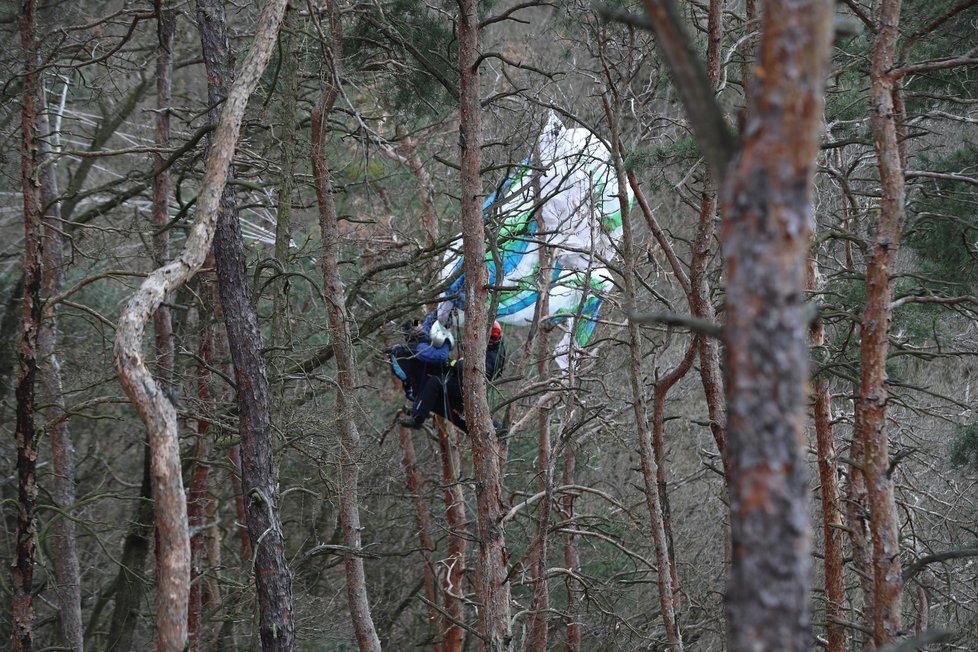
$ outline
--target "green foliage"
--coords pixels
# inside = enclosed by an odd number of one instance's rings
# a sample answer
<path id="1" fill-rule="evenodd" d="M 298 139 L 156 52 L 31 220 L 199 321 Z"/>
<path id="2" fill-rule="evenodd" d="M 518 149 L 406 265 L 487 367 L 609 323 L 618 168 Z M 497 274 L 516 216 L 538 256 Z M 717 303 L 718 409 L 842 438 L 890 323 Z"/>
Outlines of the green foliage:
<path id="1" fill-rule="evenodd" d="M 974 71 L 965 66 L 908 77 L 905 86 L 908 114 L 920 113 L 941 102 L 936 95 L 952 95 L 962 98 L 976 98 L 978 87 L 975 83 Z M 940 24 L 938 28 L 915 40 L 909 50 L 905 52 L 906 63 L 910 63 L 963 55 L 973 48 L 975 11 L 973 7 Z M 913 3 L 907 6 L 902 19 L 902 29 L 909 34 L 915 34 L 929 28 L 936 20 L 951 14 L 959 3 L 954 0 L 939 0 L 926 3 Z"/>
<path id="2" fill-rule="evenodd" d="M 950 446 L 951 462 L 954 466 L 959 467 L 965 466 L 978 470 L 978 421 L 964 426 L 959 426 L 958 430 Z"/>
<path id="3" fill-rule="evenodd" d="M 396 110 L 418 117 L 437 113 L 439 107 L 450 101 L 450 95 L 438 76 L 452 84 L 457 83 L 457 72 L 453 64 L 457 59 L 457 42 L 450 23 L 442 16 L 416 0 L 395 0 L 381 8 L 377 5 L 367 7 L 346 36 L 344 42 L 348 68 L 371 68 L 375 60 L 387 60 L 394 53 L 407 64 L 390 76 L 382 93 L 386 101 Z"/>
<path id="4" fill-rule="evenodd" d="M 924 279 L 923 284 L 928 290 L 971 294 L 978 288 L 978 215 L 976 211 L 978 195 L 970 184 L 950 180 L 934 179 L 923 184 L 919 191 L 919 198 L 911 205 L 918 218 L 904 240 L 920 259 L 920 274 Z M 950 155 L 934 160 L 925 155 L 921 156 L 923 169 L 948 170 L 953 172 L 973 175 L 978 166 L 978 144 L 966 143 Z"/>
<path id="5" fill-rule="evenodd" d="M 868 78 L 870 38 L 863 32 L 858 36 L 842 41 L 836 47 L 834 58 L 834 72 L 830 77 L 825 99 L 825 111 L 826 121 L 830 123 L 853 121 L 860 121 L 865 117 L 865 113 L 869 84 Z M 844 125 L 834 127 L 834 134 L 841 135 L 840 128 L 845 129 Z M 850 132 L 847 136 L 855 136 Z M 863 127 L 868 130 L 868 124 Z"/>

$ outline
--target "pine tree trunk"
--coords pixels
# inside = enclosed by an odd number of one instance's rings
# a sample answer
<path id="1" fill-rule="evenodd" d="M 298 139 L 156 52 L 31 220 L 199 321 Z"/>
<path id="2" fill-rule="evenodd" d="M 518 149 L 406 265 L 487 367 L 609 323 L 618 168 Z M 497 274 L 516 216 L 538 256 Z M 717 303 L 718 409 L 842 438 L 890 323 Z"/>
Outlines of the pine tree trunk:
<path id="1" fill-rule="evenodd" d="M 38 336 L 41 325 L 42 243 L 43 231 L 39 171 L 41 156 L 38 128 L 38 103 L 40 95 L 40 74 L 36 69 L 38 46 L 35 33 L 36 0 L 20 2 L 20 29 L 25 71 L 23 85 L 21 120 L 22 149 L 21 156 L 24 226 L 24 280 L 21 339 L 15 395 L 17 400 L 15 438 L 18 487 L 17 526 L 11 570 L 12 589 L 11 608 L 12 617 L 11 648 L 14 652 L 29 652 L 33 649 L 34 627 L 33 595 L 32 591 L 37 527 L 35 511 L 37 502 L 35 430 L 35 387 L 38 370 Z"/>
<path id="2" fill-rule="evenodd" d="M 423 589 L 428 602 L 429 622 L 435 642 L 431 646 L 432 652 L 442 652 L 443 648 L 439 639 L 441 635 L 440 628 L 442 618 L 437 608 L 436 582 L 431 557 L 436 548 L 431 532 L 431 516 L 424 498 L 425 479 L 416 464 L 416 454 L 410 428 L 399 426 L 399 443 L 402 454 L 402 465 L 405 472 L 406 484 L 415 514 L 415 524 L 424 561 L 423 578 Z M 400 383 L 394 378 L 394 383 L 400 389 Z"/>
<path id="3" fill-rule="evenodd" d="M 553 500 L 554 474 L 553 452 L 551 448 L 550 410 L 540 409 L 537 413 L 538 446 L 537 457 L 537 472 L 543 497 L 539 504 L 537 519 L 537 529 L 531 556 L 531 572 L 532 592 L 531 613 L 528 629 L 529 649 L 536 651 L 547 650 L 550 610 L 549 590 L 547 580 L 549 543 L 548 538 Z M 534 346 L 537 360 L 538 382 L 545 382 L 549 376 L 549 362 L 551 357 L 546 328 L 542 321 L 550 312 L 549 305 L 550 279 L 552 270 L 551 247 L 540 245 L 539 250 L 539 270 L 537 320 Z M 535 192 L 535 196 L 539 202 L 539 192 Z"/>
<path id="4" fill-rule="evenodd" d="M 832 6 L 827 0 L 806 0 L 790 3 L 774 0 L 765 3 L 758 77 L 748 104 L 743 140 L 723 183 L 724 248 L 727 283 L 726 307 L 727 477 L 730 500 L 732 555 L 726 602 L 729 648 L 732 652 L 799 651 L 811 649 L 809 578 L 811 534 L 808 518 L 808 476 L 803 433 L 808 363 L 808 322 L 804 299 L 806 260 L 812 219 L 811 192 L 822 109 L 822 91 L 831 38 Z"/>
<path id="5" fill-rule="evenodd" d="M 239 423 L 242 489 L 249 533 L 254 553 L 254 566 L 259 608 L 259 631 L 263 650 L 292 650 L 296 646 L 293 613 L 292 579 L 286 556 L 284 534 L 279 513 L 277 471 L 273 456 L 271 420 L 271 398 L 256 311 L 250 300 L 243 243 L 233 193 L 226 188 L 221 199 L 213 245 L 221 307 L 235 376 Z M 208 96 L 213 107 L 225 99 L 229 72 L 226 28 L 221 0 L 201 0 L 198 4 L 198 19 L 208 83 Z M 282 1 L 268 7 L 272 14 L 263 19 L 274 21 L 275 35 L 283 18 L 287 2 Z"/>
<path id="6" fill-rule="evenodd" d="M 172 52 L 176 19 L 175 11 L 168 0 L 154 0 L 157 17 L 157 51 L 156 82 L 157 88 L 155 122 L 155 144 L 160 147 L 169 146 L 170 114 L 173 63 Z M 153 222 L 156 229 L 152 241 L 156 266 L 163 266 L 169 258 L 169 231 L 165 229 L 169 219 L 169 173 L 165 166 L 165 156 L 161 153 L 155 153 L 154 160 L 157 172 L 153 179 Z M 172 382 L 175 362 L 172 319 L 169 307 L 163 304 L 155 312 L 153 317 L 157 359 L 157 377 L 167 384 Z"/>
<path id="7" fill-rule="evenodd" d="M 505 535 L 500 523 L 504 505 L 500 445 L 494 431 L 489 412 L 485 371 L 485 353 L 487 342 L 487 323 L 484 306 L 488 306 L 485 233 L 482 210 L 483 196 L 481 177 L 481 116 L 479 73 L 476 64 L 478 56 L 478 17 L 476 0 L 460 0 L 458 20 L 460 93 L 460 119 L 461 207 L 465 285 L 465 304 L 468 317 L 465 321 L 463 370 L 465 381 L 464 408 L 471 442 L 476 496 L 477 532 L 476 586 L 475 595 L 478 611 L 478 630 L 482 636 L 485 650 L 492 652 L 509 649 L 511 644 L 510 621 L 510 596 L 505 559 Z"/>
<path id="8" fill-rule="evenodd" d="M 860 380 L 858 420 L 855 425 L 856 436 L 861 438 L 865 456 L 864 467 L 870 516 L 875 603 L 873 628 L 875 644 L 881 646 L 893 642 L 902 628 L 901 604 L 903 587 L 900 559 L 899 528 L 892 481 L 889 475 L 888 437 L 886 431 L 886 404 L 888 393 L 886 370 L 890 325 L 892 317 L 890 275 L 900 243 L 901 227 L 905 211 L 905 180 L 900 155 L 893 95 L 896 81 L 892 73 L 898 36 L 901 0 L 878 0 L 875 11 L 878 21 L 873 47 L 870 77 L 870 114 L 873 137 L 876 148 L 882 189 L 876 235 L 867 261 L 866 280 L 867 301 L 860 328 Z"/>
<path id="9" fill-rule="evenodd" d="M 288 10 L 281 38 L 282 95 L 279 107 L 281 142 L 280 182 L 277 190 L 275 236 L 275 258 L 280 267 L 279 272 L 284 272 L 288 267 L 292 229 L 291 220 L 294 186 L 296 138 L 298 127 L 297 109 L 298 97 L 298 60 L 295 52 L 293 32 L 297 29 L 298 11 Z M 286 277 L 276 283 L 273 299 L 271 338 L 273 346 L 289 348 L 291 342 L 291 330 L 289 297 L 289 281 Z"/>
<path id="10" fill-rule="evenodd" d="M 656 480 L 662 512 L 663 526 L 666 537 L 673 608 L 678 626 L 681 607 L 680 589 L 671 522 L 671 513 L 667 490 L 664 436 L 664 407 L 669 390 L 689 372 L 699 349 L 698 339 L 694 336 L 690 342 L 685 355 L 677 367 L 655 382 L 653 397 L 652 434 L 652 447 L 656 471 Z"/>
<path id="11" fill-rule="evenodd" d="M 846 648 L 846 629 L 838 622 L 844 619 L 844 606 L 845 600 L 842 515 L 842 503 L 838 481 L 838 466 L 833 439 L 831 405 L 831 397 L 827 383 L 823 378 L 816 377 L 812 382 L 815 399 L 814 413 L 823 531 L 824 559 L 825 625 L 829 652 L 844 652 Z M 810 337 L 813 350 L 817 352 L 826 343 L 824 326 L 820 321 L 812 328 Z M 813 251 L 809 256 L 808 289 L 812 292 L 818 291 L 816 255 Z"/>
<path id="12" fill-rule="evenodd" d="M 326 157 L 327 135 L 326 122 L 338 92 L 338 79 L 330 79 L 315 107 L 312 118 L 312 168 L 320 214 L 320 228 L 323 244 L 322 264 L 325 296 L 333 351 L 337 369 L 336 422 L 340 437 L 340 520 L 343 544 L 348 549 L 344 554 L 348 601 L 355 634 L 361 652 L 380 651 L 380 644 L 370 611 L 363 561 L 359 553 L 362 545 L 358 493 L 360 454 L 360 437 L 352 408 L 356 403 L 356 365 L 348 326 L 342 280 L 340 274 L 338 218 L 332 196 L 332 183 Z"/>
<path id="13" fill-rule="evenodd" d="M 442 652 L 442 646 L 439 640 L 441 634 L 440 627 L 442 618 L 437 609 L 437 597 L 435 589 L 435 579 L 431 557 L 436 548 L 431 535 L 431 517 L 424 499 L 424 479 L 417 467 L 416 456 L 410 429 L 402 426 L 399 429 L 399 441 L 402 453 L 402 464 L 405 470 L 406 484 L 415 513 L 415 524 L 424 560 L 423 579 L 423 587 L 426 599 L 428 600 L 429 624 L 432 630 L 434 641 L 430 647 L 433 652 Z"/>
<path id="14" fill-rule="evenodd" d="M 443 652 L 461 652 L 465 641 L 465 630 L 452 621 L 464 622 L 464 589 L 462 585 L 464 577 L 467 543 L 469 535 L 466 520 L 465 502 L 460 475 L 460 458 L 457 447 L 453 444 L 446 419 L 437 418 L 437 424 L 439 451 L 441 460 L 443 495 L 446 511 L 446 521 L 448 529 L 447 558 L 444 563 L 447 568 L 443 577 L 442 593 L 444 598 L 444 607 L 449 617 L 444 620 Z"/>
<path id="15" fill-rule="evenodd" d="M 202 265 L 209 250 L 216 225 L 219 206 L 247 103 L 272 52 L 285 4 L 284 0 L 277 0 L 266 3 L 258 23 L 254 42 L 229 93 L 208 155 L 198 200 L 196 217 L 181 255 L 170 263 L 153 271 L 131 298 L 119 318 L 114 349 L 115 364 L 120 382 L 147 427 L 152 457 L 153 496 L 159 537 L 158 554 L 162 560 L 157 601 L 157 627 L 158 649 L 162 651 L 182 650 L 187 645 L 187 615 L 190 573 L 189 536 L 179 450 L 176 411 L 166 394 L 153 378 L 142 357 L 142 341 L 146 324 L 167 296 L 181 287 Z"/>
<path id="16" fill-rule="evenodd" d="M 846 495 L 846 518 L 854 570 L 858 577 L 863 599 L 862 610 L 864 622 L 872 628 L 872 624 L 875 620 L 875 595 L 871 549 L 872 545 L 872 537 L 870 531 L 866 479 L 864 471 L 865 459 L 862 437 L 855 432 L 849 454 L 851 464 Z M 861 642 L 864 650 L 875 650 L 874 636 L 870 635 Z M 859 423 L 859 408 L 857 403 L 855 421 Z"/>
<path id="17" fill-rule="evenodd" d="M 210 449 L 210 422 L 204 418 L 197 421 L 194 455 L 195 461 L 187 497 L 188 524 L 191 530 L 191 590 L 188 609 L 188 647 L 191 652 L 201 649 L 201 638 L 203 626 L 203 596 L 205 583 L 201 578 L 201 568 L 204 564 L 208 535 L 206 527 L 207 517 L 206 512 L 210 499 L 207 488 L 210 471 L 209 457 Z M 209 386 L 210 373 L 208 369 L 213 362 L 213 329 L 210 315 L 203 310 L 198 310 L 198 329 L 200 336 L 197 353 L 199 362 L 196 370 L 197 398 L 202 409 L 213 409 Z M 212 278 L 204 279 L 204 290 L 200 292 L 202 305 L 217 305 L 219 299 Z"/>
<path id="18" fill-rule="evenodd" d="M 715 230 L 714 226 L 717 213 L 716 183 L 713 175 L 708 169 L 704 176 L 704 185 L 690 271 L 690 304 L 692 316 L 711 322 L 716 322 L 716 314 L 711 298 L 711 289 L 707 275 L 710 256 Z M 699 370 L 706 400 L 710 425 L 719 453 L 723 456 L 726 440 L 726 408 L 720 362 L 719 342 L 715 339 L 699 336 Z M 720 72 L 720 50 L 722 39 L 724 0 L 710 0 L 708 12 L 706 70 L 711 89 L 716 90 Z"/>
<path id="19" fill-rule="evenodd" d="M 567 616 L 565 622 L 565 649 L 569 652 L 580 652 L 582 648 L 582 630 L 581 623 L 584 593 L 582 583 L 569 574 L 565 581 L 567 596 Z M 580 574 L 581 564 L 577 541 L 577 535 L 568 533 L 563 537 L 563 563 L 569 573 Z M 572 442 L 568 442 L 564 452 L 562 474 L 561 478 L 563 485 L 567 486 L 576 484 L 576 450 Z M 573 520 L 575 513 L 575 495 L 568 492 L 561 497 L 561 515 L 564 520 L 569 521 Z"/>

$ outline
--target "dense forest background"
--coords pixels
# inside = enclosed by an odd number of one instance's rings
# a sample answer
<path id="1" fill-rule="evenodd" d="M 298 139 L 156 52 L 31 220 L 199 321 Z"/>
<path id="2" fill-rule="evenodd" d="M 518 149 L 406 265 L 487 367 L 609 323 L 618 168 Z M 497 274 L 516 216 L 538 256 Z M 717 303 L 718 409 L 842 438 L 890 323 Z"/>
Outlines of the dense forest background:
<path id="1" fill-rule="evenodd" d="M 0 499 L 0 562 L 0 637 L 20 649 L 221 649 L 559 649 L 580 650 L 869 649 L 907 640 L 922 650 L 978 649 L 978 427 L 972 386 L 978 379 L 978 65 L 975 0 L 841 2 L 816 21 L 836 28 L 825 67 L 816 48 L 793 52 L 825 81 L 805 86 L 805 67 L 764 48 L 808 41 L 790 16 L 816 4 L 718 0 L 671 3 L 368 1 L 236 3 L 25 0 L 0 9 L 0 196 Z M 539 317 L 530 328 L 505 327 L 509 365 L 483 395 L 505 430 L 501 438 L 474 424 L 471 438 L 440 421 L 413 432 L 395 422 L 404 399 L 381 351 L 399 338 L 394 324 L 424 315 L 445 288 L 438 275 L 446 249 L 462 230 L 476 166 L 479 206 L 523 160 L 533 161 L 535 141 L 550 113 L 609 142 L 619 180 L 634 190 L 618 255 L 602 262 L 615 277 L 591 341 L 563 372 L 551 358 L 562 327 Z M 773 259 L 799 272 L 794 328 L 811 345 L 809 369 L 767 339 L 772 365 L 755 367 L 758 408 L 742 408 L 742 348 L 733 329 L 761 295 L 728 294 L 730 274 Z M 744 254 L 738 210 L 778 185 L 764 176 L 735 174 L 747 160 L 787 170 L 807 137 L 815 145 L 811 193 L 797 195 L 799 259 L 763 226 Z M 801 500 L 764 493 L 757 522 L 739 489 L 744 468 L 784 469 L 797 448 Z M 788 128 L 776 147 L 758 146 L 787 94 L 767 85 L 780 77 L 798 81 L 798 107 L 816 107 L 810 127 Z M 780 421 L 795 429 L 768 448 L 766 406 L 791 402 L 764 383 L 793 367 L 805 405 Z M 800 628 L 803 642 L 747 648 L 735 630 L 751 618 L 759 629 Z M 466 228 L 466 246 L 497 240 L 501 220 L 490 211 L 483 229 Z M 699 64 L 684 76 L 663 29 L 686 42 Z M 455 333 L 460 345 L 485 343 L 485 323 Z M 159 281 L 158 304 L 129 302 L 135 294 Z M 196 246 L 197 262 L 150 274 Z M 717 132 L 701 131 L 707 104 L 719 116 Z M 781 603 L 796 584 L 805 602 L 794 611 Z M 148 305 L 145 337 L 129 318 Z M 738 590 L 759 582 L 746 614 Z M 233 157 L 224 190 L 218 152 Z M 760 559 L 757 572 L 736 570 L 743 559 Z M 156 379 L 137 376 L 140 357 Z M 194 266 L 186 283 L 165 285 Z M 782 550 L 801 560 L 781 567 Z"/>

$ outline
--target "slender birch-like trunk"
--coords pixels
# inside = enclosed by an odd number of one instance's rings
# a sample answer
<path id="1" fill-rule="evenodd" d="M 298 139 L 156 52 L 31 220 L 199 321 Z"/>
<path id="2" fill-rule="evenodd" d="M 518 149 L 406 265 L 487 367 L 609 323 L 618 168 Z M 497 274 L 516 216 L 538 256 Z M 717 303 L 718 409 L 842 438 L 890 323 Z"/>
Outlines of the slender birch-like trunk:
<path id="1" fill-rule="evenodd" d="M 157 626 L 158 648 L 161 652 L 183 650 L 187 644 L 187 615 L 190 573 L 189 537 L 178 440 L 176 409 L 150 372 L 142 358 L 142 343 L 145 326 L 167 295 L 174 292 L 196 273 L 206 258 L 216 226 L 220 201 L 247 103 L 272 52 L 285 4 L 285 0 L 271 0 L 263 8 L 253 44 L 228 95 L 207 160 L 197 204 L 197 213 L 183 251 L 176 259 L 150 273 L 124 308 L 117 326 L 114 353 L 115 366 L 121 384 L 147 427 L 152 458 L 151 467 L 155 511 L 159 535 L 158 554 L 162 559 L 157 600 Z"/>

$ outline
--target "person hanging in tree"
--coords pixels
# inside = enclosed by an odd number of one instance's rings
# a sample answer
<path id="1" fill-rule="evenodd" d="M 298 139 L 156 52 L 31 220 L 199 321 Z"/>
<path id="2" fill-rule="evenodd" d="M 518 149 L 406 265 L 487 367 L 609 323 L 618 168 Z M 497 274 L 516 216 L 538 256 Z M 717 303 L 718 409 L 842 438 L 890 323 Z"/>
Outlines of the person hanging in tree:
<path id="1" fill-rule="evenodd" d="M 450 361 L 450 353 L 455 343 L 451 333 L 436 320 L 436 314 L 432 311 L 421 324 L 418 320 L 410 320 L 403 323 L 400 329 L 406 341 L 385 349 L 393 373 L 401 381 L 407 401 L 412 405 L 417 401 L 428 379 L 433 376 L 443 376 L 447 372 Z"/>
<path id="2" fill-rule="evenodd" d="M 414 429 L 421 428 L 429 415 L 433 412 L 449 420 L 463 432 L 467 432 L 467 426 L 464 415 L 463 402 L 464 380 L 460 360 L 453 360 L 448 364 L 445 374 L 431 374 L 426 380 L 409 413 L 398 421 L 400 425 Z M 486 352 L 486 377 L 491 382 L 500 376 L 506 360 L 506 349 L 501 326 L 498 321 L 494 321 L 490 334 Z M 502 425 L 494 420 L 494 425 L 498 431 Z"/>

